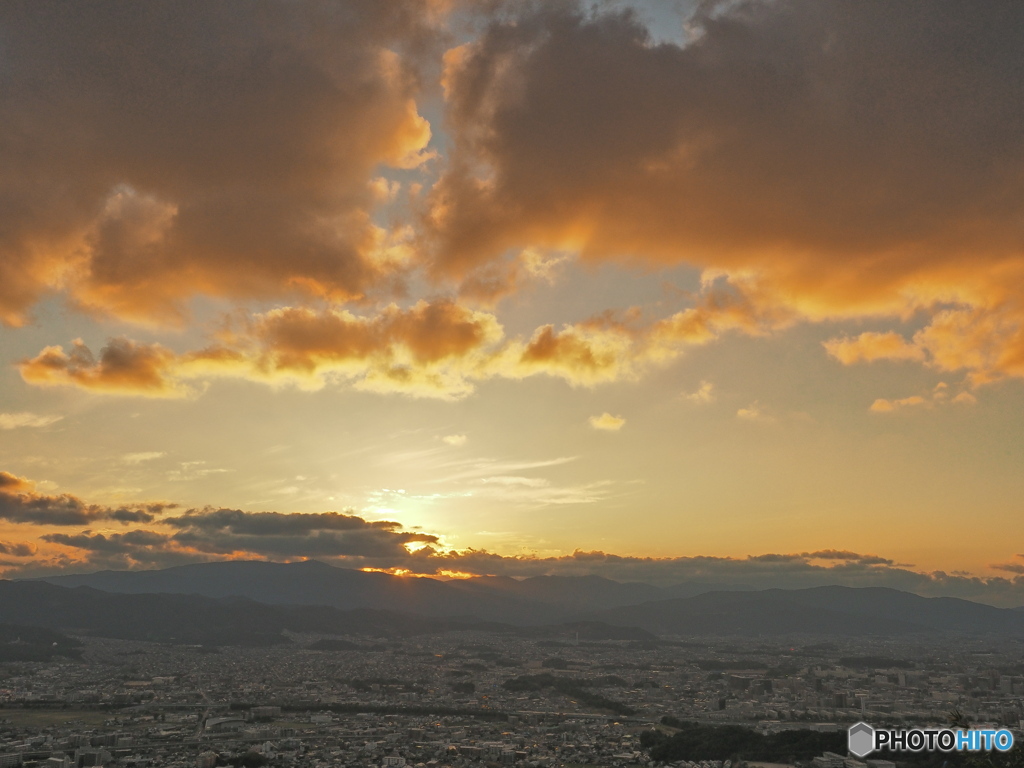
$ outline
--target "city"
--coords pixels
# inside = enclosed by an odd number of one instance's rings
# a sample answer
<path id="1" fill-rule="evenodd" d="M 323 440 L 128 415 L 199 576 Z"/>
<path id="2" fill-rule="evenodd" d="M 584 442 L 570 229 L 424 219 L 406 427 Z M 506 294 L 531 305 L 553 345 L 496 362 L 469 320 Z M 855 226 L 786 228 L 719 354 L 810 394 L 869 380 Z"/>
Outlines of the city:
<path id="1" fill-rule="evenodd" d="M 462 766 L 517 762 L 532 768 L 576 765 L 614 766 L 655 763 L 641 741 L 644 731 L 672 732 L 671 722 L 745 726 L 763 734 L 800 729 L 838 736 L 845 746 L 845 730 L 851 723 L 946 724 L 954 710 L 978 727 L 987 723 L 1020 728 L 1024 687 L 1020 641 L 984 638 L 855 640 L 801 638 L 629 641 L 532 640 L 485 633 L 462 632 L 402 638 L 292 638 L 302 648 L 189 647 L 94 638 L 80 639 L 81 659 L 5 664 L 0 682 L 0 765 L 200 766 L 266 764 L 296 766 Z M 729 768 L 719 757 L 692 755 L 688 761 L 708 768 Z M 826 756 L 814 764 L 829 768 Z"/>

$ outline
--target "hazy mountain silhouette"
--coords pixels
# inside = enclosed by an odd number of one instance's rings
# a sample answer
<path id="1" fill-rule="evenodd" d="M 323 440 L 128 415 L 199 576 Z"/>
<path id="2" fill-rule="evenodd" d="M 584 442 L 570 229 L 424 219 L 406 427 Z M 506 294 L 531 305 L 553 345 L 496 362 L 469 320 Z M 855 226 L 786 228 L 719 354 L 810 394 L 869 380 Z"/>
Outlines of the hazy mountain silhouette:
<path id="1" fill-rule="evenodd" d="M 1024 636 L 1024 614 L 1014 609 L 1002 609 L 954 598 L 927 598 L 887 588 L 823 587 L 799 590 L 774 589 L 754 592 L 710 592 L 691 597 L 652 601 L 590 612 L 583 620 L 560 604 L 511 602 L 519 609 L 563 615 L 547 623 L 522 626 L 472 616 L 429 615 L 394 609 L 407 607 L 411 592 L 394 589 L 395 603 L 382 599 L 375 609 L 287 603 L 266 603 L 235 595 L 218 597 L 175 593 L 113 593 L 86 586 L 62 586 L 40 581 L 0 581 L 0 621 L 79 634 L 176 643 L 261 645 L 288 642 L 285 632 L 349 635 L 395 636 L 452 631 L 493 631 L 531 637 L 563 637 L 567 639 L 652 641 L 655 635 L 700 636 L 797 634 L 849 636 L 947 632 L 998 634 Z M 493 601 L 487 613 L 498 614 L 510 604 L 508 596 L 496 594 L 471 595 L 477 606 Z M 449 609 L 464 595 L 453 588 L 454 597 L 434 604 Z M 435 582 L 426 586 L 428 597 L 447 584 Z M 424 579 L 407 579 L 405 584 L 414 591 Z M 562 584 L 553 593 L 564 594 L 577 586 Z M 606 586 L 592 581 L 583 584 Z"/>
<path id="2" fill-rule="evenodd" d="M 474 616 L 481 619 L 530 624 L 569 620 L 595 610 L 722 589 L 723 585 L 690 583 L 664 588 L 642 583 L 621 583 L 597 576 L 542 576 L 519 580 L 506 577 L 483 577 L 446 581 L 429 578 L 406 578 L 380 573 L 339 568 L 316 561 L 277 563 L 261 561 L 228 561 L 186 565 L 151 571 L 103 571 L 91 574 L 54 576 L 39 580 L 68 587 L 87 586 L 110 592 L 133 594 L 152 593 L 193 594 L 216 598 L 236 596 L 271 604 L 327 605 L 342 609 L 379 608 L 431 616 Z"/>
<path id="3" fill-rule="evenodd" d="M 530 613 L 532 608 L 511 596 L 496 594 L 484 597 L 450 588 L 446 582 L 428 578 L 404 578 L 381 573 L 338 568 L 313 560 L 294 563 L 277 563 L 261 561 L 234 561 L 193 564 L 152 571 L 103 571 L 91 574 L 52 577 L 43 580 L 62 586 L 86 586 L 110 592 L 132 594 L 159 593 L 200 595 L 213 598 L 242 597 L 268 604 L 321 605 L 342 609 L 377 608 L 433 616 L 471 615 L 484 619 L 518 620 Z M 553 618 L 545 614 L 538 619 L 544 621 Z"/>
<path id="4" fill-rule="evenodd" d="M 271 645 L 291 642 L 284 632 L 391 637 L 453 631 L 487 631 L 541 637 L 582 637 L 595 640 L 651 640 L 654 636 L 643 630 L 594 622 L 526 628 L 495 622 L 487 622 L 472 618 L 426 617 L 387 610 L 359 609 L 343 610 L 329 606 L 266 604 L 239 597 L 218 598 L 178 594 L 117 594 L 86 587 L 64 587 L 38 581 L 0 581 L 0 619 L 27 626 L 57 629 L 73 634 L 146 641 L 210 645 Z"/>
<path id="5" fill-rule="evenodd" d="M 956 632 L 1024 635 L 1024 615 L 1013 609 L 1004 609 L 955 598 L 928 598 L 889 588 L 860 588 L 827 586 L 798 590 L 771 589 L 753 592 L 710 592 L 687 598 L 656 601 L 595 612 L 590 617 L 609 623 L 644 628 L 656 634 L 696 635 L 765 634 L 902 634 L 916 632 Z"/>
<path id="6" fill-rule="evenodd" d="M 86 597 L 120 636 L 142 637 L 134 622 L 160 628 L 156 635 L 171 639 L 176 621 L 167 620 L 160 611 L 204 621 L 210 632 L 239 633 L 256 643 L 264 627 L 275 638 L 285 629 L 340 634 L 377 631 L 416 632 L 486 622 L 535 626 L 597 621 L 597 636 L 612 640 L 608 624 L 662 635 L 803 634 L 827 635 L 900 634 L 919 632 L 977 632 L 1024 635 L 1024 613 L 953 598 L 926 598 L 889 588 L 822 587 L 794 590 L 773 589 L 756 591 L 692 583 L 663 588 L 641 583 L 622 583 L 596 576 L 567 577 L 545 576 L 519 580 L 499 576 L 447 581 L 428 578 L 409 578 L 338 568 L 314 561 L 285 564 L 256 561 L 232 561 L 188 565 L 154 571 L 107 571 L 19 583 L 27 589 L 61 586 Z M 43 619 L 45 600 L 21 607 L 17 615 L 0 611 L 0 620 L 73 630 L 78 613 L 73 603 L 59 621 Z M 79 626 L 93 632 L 101 625 L 90 620 Z M 3 588 L 14 595 L 11 582 Z"/>

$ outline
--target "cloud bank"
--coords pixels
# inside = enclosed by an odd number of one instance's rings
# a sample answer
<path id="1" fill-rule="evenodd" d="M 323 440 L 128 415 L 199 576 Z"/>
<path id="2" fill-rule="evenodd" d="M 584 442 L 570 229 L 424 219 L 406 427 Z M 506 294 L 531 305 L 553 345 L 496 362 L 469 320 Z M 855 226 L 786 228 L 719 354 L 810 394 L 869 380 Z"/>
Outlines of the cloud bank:
<path id="1" fill-rule="evenodd" d="M 74 304 L 87 311 L 147 323 L 183 323 L 191 296 L 253 297 L 312 296 L 341 300 L 363 297 L 393 276 L 387 233 L 371 221 L 379 197 L 378 166 L 409 168 L 423 163 L 431 128 L 417 112 L 417 55 L 431 46 L 435 9 L 431 2 L 278 2 L 274 0 L 132 4 L 101 2 L 85 9 L 47 1 L 10 4 L 0 9 L 4 43 L 0 58 L 0 111 L 8 116 L 0 142 L 0 320 L 21 326 L 33 304 L 49 291 L 63 290 Z"/>
<path id="2" fill-rule="evenodd" d="M 855 586 L 887 586 L 929 596 L 954 596 L 1011 607 L 1024 604 L 1024 565 L 1017 561 L 993 564 L 992 569 L 1007 575 L 979 576 L 965 573 L 921 572 L 883 556 L 836 549 L 730 557 L 636 557 L 598 551 L 577 551 L 563 556 L 504 555 L 477 549 L 459 550 L 445 547 L 441 534 L 407 530 L 394 521 L 371 521 L 351 512 L 295 513 L 263 512 L 208 507 L 182 510 L 172 504 L 149 504 L 115 508 L 90 504 L 72 495 L 49 496 L 37 493 L 31 481 L 0 471 L 0 516 L 36 538 L 0 542 L 0 553 L 23 561 L 7 560 L 5 576 L 12 577 L 109 569 L 146 569 L 225 559 L 259 559 L 285 561 L 314 558 L 342 567 L 383 571 L 414 576 L 497 575 L 517 578 L 544 575 L 598 575 L 618 581 L 641 581 L 665 586 L 682 583 L 709 584 L 724 588 L 796 588 L 832 584 Z"/>
<path id="3" fill-rule="evenodd" d="M 193 298 L 268 302 L 277 308 L 251 315 L 236 344 L 177 354 L 160 345 L 115 338 L 93 359 L 86 345 L 50 346 L 20 364 L 25 381 L 112 394 L 187 397 L 215 376 L 355 381 L 368 390 L 461 397 L 486 377 L 546 374 L 587 386 L 630 379 L 728 331 L 765 335 L 801 322 L 885 318 L 924 325 L 909 340 L 896 330 L 835 337 L 825 348 L 843 364 L 900 359 L 966 375 L 969 387 L 1024 374 L 1024 270 L 1019 219 L 1024 183 L 1024 54 L 1015 33 L 1024 22 L 1019 2 L 935 5 L 921 0 L 896 4 L 803 0 L 703 3 L 687 22 L 684 42 L 656 42 L 636 14 L 571 2 L 465 6 L 444 2 L 303 2 L 94 4 L 87 11 L 44 0 L 0 9 L 0 110 L 15 117 L 0 132 L 0 320 L 22 326 L 36 303 L 54 292 L 85 313 L 160 327 L 187 324 Z M 690 307 L 637 321 L 633 307 L 610 307 L 605 318 L 546 324 L 491 351 L 502 323 L 485 305 L 557 277 L 579 261 L 651 269 L 688 265 L 704 272 L 705 288 Z M 439 125 L 429 126 L 419 106 L 438 101 Z"/>

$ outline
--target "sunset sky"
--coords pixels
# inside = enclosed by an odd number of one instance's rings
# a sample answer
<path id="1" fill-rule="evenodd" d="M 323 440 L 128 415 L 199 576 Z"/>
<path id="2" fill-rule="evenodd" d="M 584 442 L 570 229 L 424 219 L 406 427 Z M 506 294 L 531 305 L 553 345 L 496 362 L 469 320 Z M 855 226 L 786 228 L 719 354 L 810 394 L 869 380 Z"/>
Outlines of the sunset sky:
<path id="1" fill-rule="evenodd" d="M 59 2 L 27 0 L 0 4 L 0 565 L 7 577 L 165 566 L 221 558 L 293 560 L 309 557 L 348 567 L 443 575 L 581 573 L 668 584 L 688 579 L 754 586 L 876 584 L 1024 606 L 1024 4 L 804 0 L 525 2 L 434 0 Z"/>

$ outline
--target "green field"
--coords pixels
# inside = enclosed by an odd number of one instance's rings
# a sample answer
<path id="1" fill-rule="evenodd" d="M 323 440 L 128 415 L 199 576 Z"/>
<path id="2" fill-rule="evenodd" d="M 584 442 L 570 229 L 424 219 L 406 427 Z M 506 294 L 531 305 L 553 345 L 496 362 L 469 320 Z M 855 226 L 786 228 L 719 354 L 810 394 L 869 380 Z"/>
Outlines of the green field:
<path id="1" fill-rule="evenodd" d="M 30 709 L 0 709 L 0 721 L 9 721 L 17 726 L 42 728 L 76 722 L 89 726 L 100 726 L 112 716 L 110 712 L 98 710 L 86 710 L 58 709 L 52 710 L 28 708 Z"/>

